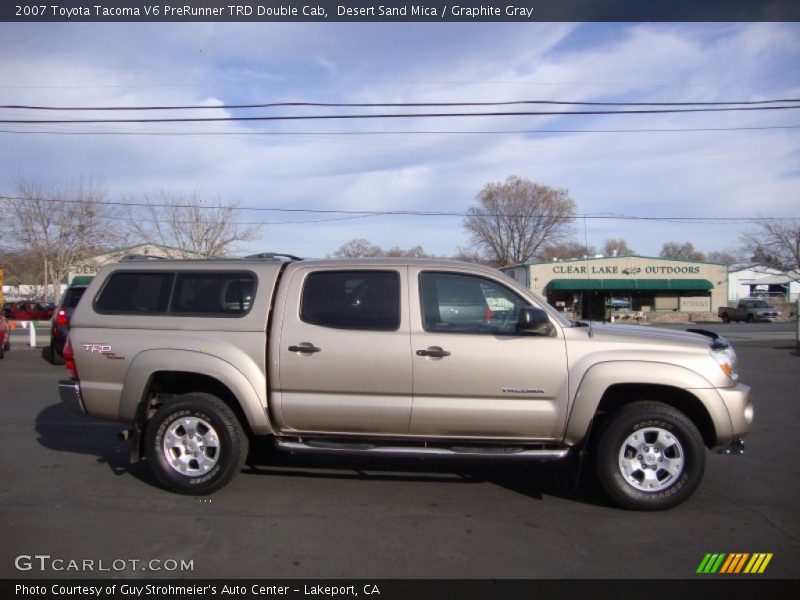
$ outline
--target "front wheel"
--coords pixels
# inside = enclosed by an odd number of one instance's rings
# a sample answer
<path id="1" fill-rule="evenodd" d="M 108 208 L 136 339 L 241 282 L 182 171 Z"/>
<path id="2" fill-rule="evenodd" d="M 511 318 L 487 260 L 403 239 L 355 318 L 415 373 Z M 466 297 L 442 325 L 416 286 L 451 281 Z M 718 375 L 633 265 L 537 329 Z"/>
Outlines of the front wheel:
<path id="1" fill-rule="evenodd" d="M 705 464 L 705 449 L 701 435 L 694 424 L 681 412 L 660 402 L 638 402 L 625 406 L 610 416 L 601 433 L 597 456 L 597 469 L 600 481 L 611 498 L 624 507 L 637 510 L 662 510 L 674 507 L 688 498 L 698 486 L 703 476 Z"/>
<path id="2" fill-rule="evenodd" d="M 147 424 L 145 435 L 145 455 L 154 476 L 162 485 L 175 492 L 190 495 L 206 495 L 218 490 L 228 483 L 243 468 L 248 452 L 248 439 L 237 417 L 225 403 L 215 396 L 203 393 L 189 393 L 161 406 Z"/>

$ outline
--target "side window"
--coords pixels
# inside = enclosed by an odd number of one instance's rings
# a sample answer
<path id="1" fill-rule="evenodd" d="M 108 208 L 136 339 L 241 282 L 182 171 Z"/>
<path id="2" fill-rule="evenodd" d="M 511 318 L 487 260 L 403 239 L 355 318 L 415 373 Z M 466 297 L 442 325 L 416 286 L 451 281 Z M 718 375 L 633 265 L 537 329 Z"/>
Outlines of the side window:
<path id="1" fill-rule="evenodd" d="M 423 326 L 426 331 L 434 332 L 513 334 L 516 330 L 520 309 L 530 304 L 507 288 L 491 280 L 476 276 L 447 273 L 426 272 L 421 274 L 419 281 Z"/>
<path id="2" fill-rule="evenodd" d="M 252 273 L 242 272 L 185 272 L 178 273 L 170 312 L 183 314 L 222 315 L 238 316 L 246 314 L 251 308 L 255 283 L 255 278 Z"/>
<path id="3" fill-rule="evenodd" d="M 398 329 L 400 324 L 400 285 L 399 274 L 395 271 L 379 271 L 371 270 L 359 271 L 320 271 L 309 274 L 305 280 L 301 299 L 300 318 L 306 323 L 327 327 L 343 329 L 384 331 L 393 331 Z"/>
<path id="4" fill-rule="evenodd" d="M 111 275 L 96 299 L 95 304 L 98 311 L 102 313 L 136 314 L 141 313 L 166 313 L 174 275 L 170 272 L 129 272 L 121 271 Z"/>

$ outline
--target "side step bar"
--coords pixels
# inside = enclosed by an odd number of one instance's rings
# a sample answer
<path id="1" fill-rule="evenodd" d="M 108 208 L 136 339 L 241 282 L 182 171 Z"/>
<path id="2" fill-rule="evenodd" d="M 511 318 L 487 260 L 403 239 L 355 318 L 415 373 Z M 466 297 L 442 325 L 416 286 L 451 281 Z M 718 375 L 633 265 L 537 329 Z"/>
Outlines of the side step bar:
<path id="1" fill-rule="evenodd" d="M 275 444 L 278 449 L 293 453 L 314 453 L 411 457 L 418 456 L 488 458 L 513 458 L 539 460 L 548 460 L 566 458 L 570 449 L 563 447 L 551 447 L 533 448 L 522 446 L 433 446 L 427 445 L 412 446 L 375 444 L 371 442 L 326 440 L 309 438 L 304 441 L 301 437 L 293 440 L 275 438 Z"/>

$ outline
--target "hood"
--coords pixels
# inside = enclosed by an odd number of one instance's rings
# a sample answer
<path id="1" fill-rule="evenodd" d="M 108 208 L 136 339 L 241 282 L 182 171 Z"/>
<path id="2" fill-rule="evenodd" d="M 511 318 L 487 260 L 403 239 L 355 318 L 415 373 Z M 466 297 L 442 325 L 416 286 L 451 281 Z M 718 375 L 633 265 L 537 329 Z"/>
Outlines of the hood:
<path id="1" fill-rule="evenodd" d="M 593 339 L 600 341 L 637 344 L 660 344 L 673 346 L 677 344 L 699 348 L 708 349 L 714 341 L 712 337 L 696 333 L 685 331 L 630 325 L 620 325 L 592 322 Z M 586 332 L 589 328 L 583 328 Z"/>

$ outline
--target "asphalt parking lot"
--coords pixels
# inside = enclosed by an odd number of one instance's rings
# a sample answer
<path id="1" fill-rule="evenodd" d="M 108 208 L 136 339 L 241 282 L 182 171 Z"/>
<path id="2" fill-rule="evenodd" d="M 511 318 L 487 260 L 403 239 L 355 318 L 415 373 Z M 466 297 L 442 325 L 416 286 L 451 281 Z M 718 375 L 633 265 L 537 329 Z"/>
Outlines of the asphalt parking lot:
<path id="1" fill-rule="evenodd" d="M 659 513 L 637 513 L 614 508 L 594 489 L 573 490 L 573 471 L 563 466 L 408 460 L 291 457 L 260 447 L 254 455 L 254 464 L 218 494 L 202 499 L 178 496 L 158 488 L 143 464 L 127 466 L 127 446 L 115 441 L 119 426 L 70 415 L 59 406 L 56 383 L 65 371 L 44 361 L 41 349 L 25 347 L 26 337 L 16 332 L 13 349 L 0 364 L 0 445 L 3 459 L 0 463 L 0 577 L 167 577 L 552 578 L 691 578 L 708 552 L 767 552 L 775 554 L 762 578 L 800 577 L 800 399 L 800 359 L 794 345 L 793 324 L 707 325 L 734 340 L 739 357 L 742 381 L 753 386 L 757 418 L 743 457 L 709 454 L 705 479 L 693 497 L 675 510 Z M 69 560 L 192 560 L 192 572 L 126 569 L 113 573 L 16 570 L 15 557 L 36 554 Z"/>

